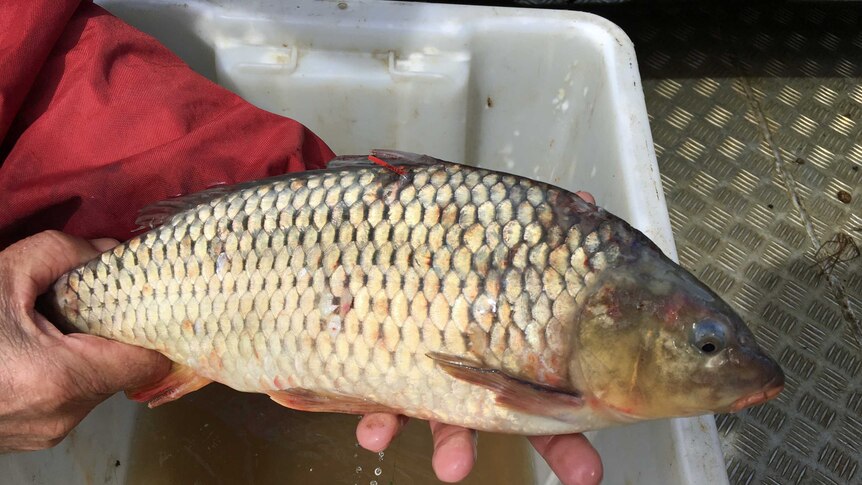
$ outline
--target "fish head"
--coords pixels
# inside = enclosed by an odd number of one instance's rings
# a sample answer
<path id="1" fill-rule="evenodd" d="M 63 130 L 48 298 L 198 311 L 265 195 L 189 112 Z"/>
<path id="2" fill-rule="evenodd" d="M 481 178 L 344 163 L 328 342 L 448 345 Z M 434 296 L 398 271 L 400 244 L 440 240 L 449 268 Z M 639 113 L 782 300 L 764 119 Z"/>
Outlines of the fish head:
<path id="1" fill-rule="evenodd" d="M 759 347 L 751 331 L 735 311 L 716 294 L 692 275 L 657 251 L 644 251 L 616 268 L 601 272 L 585 288 L 586 295 L 573 335 L 574 358 L 569 362 L 573 384 L 585 390 L 595 404 L 621 419 L 636 420 L 688 416 L 738 411 L 774 398 L 784 387 L 784 376 L 781 367 Z"/>

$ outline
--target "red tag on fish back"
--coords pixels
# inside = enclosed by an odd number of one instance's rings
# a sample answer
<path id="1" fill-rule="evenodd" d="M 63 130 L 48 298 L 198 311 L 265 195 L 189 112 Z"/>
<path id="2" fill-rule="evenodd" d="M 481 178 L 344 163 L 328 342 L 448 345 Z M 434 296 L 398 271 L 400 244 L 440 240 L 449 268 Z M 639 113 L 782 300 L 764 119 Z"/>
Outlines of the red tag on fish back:
<path id="1" fill-rule="evenodd" d="M 369 155 L 368 159 L 376 164 L 381 166 L 399 175 L 405 175 L 406 172 L 403 168 L 394 166 L 383 160 L 373 155 Z"/>

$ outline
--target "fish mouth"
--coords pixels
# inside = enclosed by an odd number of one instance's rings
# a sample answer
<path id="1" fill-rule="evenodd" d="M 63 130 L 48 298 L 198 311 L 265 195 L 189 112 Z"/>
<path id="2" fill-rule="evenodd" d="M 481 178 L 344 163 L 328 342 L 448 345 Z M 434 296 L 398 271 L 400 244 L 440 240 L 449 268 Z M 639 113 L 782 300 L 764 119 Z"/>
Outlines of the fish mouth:
<path id="1" fill-rule="evenodd" d="M 736 400 L 730 405 L 729 410 L 734 413 L 742 410 L 748 407 L 763 403 L 777 396 L 784 389 L 784 380 L 782 374 L 778 374 L 768 383 L 763 387 L 765 388 Z"/>

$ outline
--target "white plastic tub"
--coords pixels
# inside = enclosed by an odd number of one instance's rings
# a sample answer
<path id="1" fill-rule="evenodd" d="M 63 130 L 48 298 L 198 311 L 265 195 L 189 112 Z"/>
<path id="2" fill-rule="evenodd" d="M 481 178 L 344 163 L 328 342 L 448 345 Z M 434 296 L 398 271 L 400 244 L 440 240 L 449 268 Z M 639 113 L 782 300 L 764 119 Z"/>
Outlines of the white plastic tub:
<path id="1" fill-rule="evenodd" d="M 379 147 L 421 152 L 445 159 L 475 163 L 555 183 L 564 188 L 590 190 L 600 203 L 644 231 L 673 258 L 676 254 L 652 144 L 633 46 L 621 29 L 596 16 L 575 12 L 368 1 L 227 0 L 204 2 L 105 0 L 100 3 L 115 14 L 162 41 L 198 71 L 263 108 L 298 120 L 323 137 L 339 154 L 360 153 Z M 605 460 L 605 484 L 720 485 L 728 482 L 712 416 L 645 423 L 589 434 Z M 129 453 L 133 420 L 140 407 L 117 395 L 96 410 L 57 448 L 42 452 L 0 457 L 0 483 L 124 483 L 124 468 L 113 465 Z M 536 457 L 536 484 L 555 484 L 556 479 L 541 459 Z"/>

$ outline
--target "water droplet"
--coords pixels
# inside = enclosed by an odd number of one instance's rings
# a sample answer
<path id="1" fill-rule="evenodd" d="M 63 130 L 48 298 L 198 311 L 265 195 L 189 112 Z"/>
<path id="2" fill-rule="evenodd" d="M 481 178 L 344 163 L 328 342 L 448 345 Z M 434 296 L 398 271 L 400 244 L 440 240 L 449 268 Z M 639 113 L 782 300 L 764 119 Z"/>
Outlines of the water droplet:
<path id="1" fill-rule="evenodd" d="M 378 485 L 377 481 L 375 480 L 373 480 L 369 482 L 369 485 Z"/>
<path id="2" fill-rule="evenodd" d="M 382 469 L 380 467 L 376 467 L 374 471 L 375 476 L 380 476 L 382 473 Z"/>
<path id="3" fill-rule="evenodd" d="M 381 461 L 384 459 L 384 452 L 382 451 L 381 450 L 378 454 L 380 462 Z"/>
<path id="4" fill-rule="evenodd" d="M 357 466 L 355 470 L 357 472 L 355 473 L 360 473 L 362 471 L 362 467 L 361 466 Z"/>

